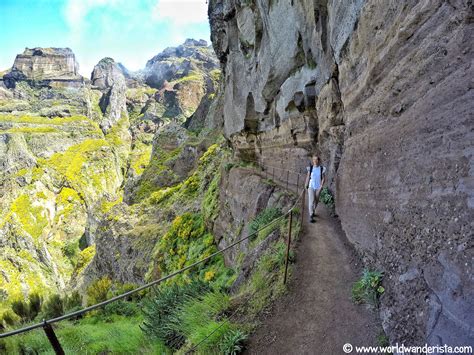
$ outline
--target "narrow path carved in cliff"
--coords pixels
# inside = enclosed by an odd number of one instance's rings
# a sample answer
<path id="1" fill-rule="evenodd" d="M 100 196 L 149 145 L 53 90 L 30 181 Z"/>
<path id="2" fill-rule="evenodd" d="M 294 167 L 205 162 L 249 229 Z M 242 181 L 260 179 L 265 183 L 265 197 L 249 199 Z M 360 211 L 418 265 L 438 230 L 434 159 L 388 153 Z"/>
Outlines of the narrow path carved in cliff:
<path id="1" fill-rule="evenodd" d="M 351 300 L 351 286 L 360 276 L 361 264 L 344 234 L 337 219 L 331 216 L 327 208 L 321 204 L 317 208 L 317 222 L 311 225 L 305 217 L 304 230 L 297 245 L 296 262 L 292 277 L 288 287 L 288 293 L 274 304 L 269 315 L 262 320 L 262 324 L 250 339 L 247 353 L 252 354 L 343 354 L 343 344 L 348 343 L 355 345 L 377 345 L 376 337 L 381 328 L 376 313 L 362 305 L 355 305 Z"/>

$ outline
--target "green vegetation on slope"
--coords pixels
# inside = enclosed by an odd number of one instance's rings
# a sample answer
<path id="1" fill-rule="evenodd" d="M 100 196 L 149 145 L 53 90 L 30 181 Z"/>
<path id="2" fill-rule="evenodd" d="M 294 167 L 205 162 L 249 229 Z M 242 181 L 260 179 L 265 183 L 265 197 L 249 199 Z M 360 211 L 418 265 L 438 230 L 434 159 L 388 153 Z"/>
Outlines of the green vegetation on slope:
<path id="1" fill-rule="evenodd" d="M 88 127 L 88 126 L 93 127 L 98 129 L 98 124 L 84 116 L 79 115 L 75 116 L 65 117 L 58 117 L 50 118 L 41 116 L 21 115 L 16 115 L 8 114 L 6 115 L 0 115 L 0 122 L 5 123 L 33 124 L 40 125 L 45 125 L 66 126 L 72 123 L 77 124 Z"/>
<path id="2" fill-rule="evenodd" d="M 3 274 L 0 278 L 0 314 L 9 308 L 11 302 L 24 300 L 33 292 L 39 292 L 43 297 L 58 290 L 58 278 L 67 282 L 73 276 L 79 276 L 94 255 L 94 247 L 80 251 L 79 240 L 85 232 L 87 221 L 87 209 L 93 206 L 101 206 L 106 209 L 121 197 L 117 195 L 123 179 L 123 167 L 127 164 L 129 144 L 128 122 L 125 116 L 105 137 L 96 123 L 83 116 L 77 116 L 62 118 L 52 118 L 33 116 L 0 115 L 0 123 L 17 124 L 12 130 L 19 134 L 34 132 L 44 134 L 46 140 L 51 128 L 69 129 L 70 127 L 85 128 L 88 132 L 93 131 L 98 138 L 90 138 L 86 135 L 64 150 L 43 158 L 36 158 L 36 166 L 29 166 L 17 171 L 14 177 L 21 178 L 25 186 L 11 191 L 0 204 L 1 212 L 0 227 L 4 231 L 7 241 L 21 237 L 22 245 L 12 247 L 6 246 L 0 258 Z M 103 210 L 98 208 L 97 215 Z"/>
<path id="3" fill-rule="evenodd" d="M 63 348 L 67 354 L 92 354 L 111 353 L 118 354 L 135 353 L 138 351 L 143 354 L 164 354 L 168 353 L 165 347 L 157 341 L 148 339 L 139 326 L 143 318 L 137 311 L 137 314 L 132 316 L 123 316 L 119 315 L 86 317 L 85 319 L 73 322 L 63 322 L 58 325 L 55 330 L 57 336 L 61 343 Z M 20 336 L 9 338 L 5 340 L 3 346 L 0 342 L 0 351 L 3 347 L 6 353 L 17 354 L 21 353 L 26 354 L 54 354 L 50 344 L 42 329 L 39 329 Z"/>
<path id="4" fill-rule="evenodd" d="M 269 303 L 285 291 L 282 281 L 286 246 L 282 241 L 278 241 L 265 251 L 257 263 L 248 280 L 233 294 L 228 293 L 244 260 L 232 270 L 226 267 L 222 256 L 218 256 L 161 285 L 156 292 L 152 292 L 142 298 L 135 298 L 90 315 L 83 319 L 59 324 L 57 334 L 66 349 L 73 352 L 80 348 L 90 353 L 109 352 L 121 352 L 162 353 L 173 350 L 185 351 L 193 349 L 199 354 L 220 353 L 230 354 L 239 352 L 244 348 L 246 336 L 257 324 L 256 319 Z M 149 276 L 154 278 L 167 275 L 217 251 L 214 238 L 207 228 L 217 216 L 220 175 L 215 173 L 224 162 L 226 154 L 218 144 L 213 144 L 199 159 L 198 167 L 181 183 L 152 193 L 139 204 L 143 207 L 174 210 L 177 205 L 188 204 L 192 201 L 201 201 L 199 209 L 178 214 L 155 245 L 153 262 Z M 97 280 L 90 285 L 87 292 L 87 303 L 92 304 L 109 298 L 128 289 L 126 285 L 120 286 L 105 277 Z M 5 346 L 11 351 L 50 351 L 45 337 L 41 332 L 9 339 Z M 252 223 L 253 230 L 260 228 L 274 218 L 282 214 L 278 209 L 266 209 Z M 87 248 L 76 257 L 76 267 L 79 271 L 85 265 L 80 259 L 89 259 L 94 251 Z M 103 209 L 112 215 L 121 199 L 103 203 Z M 289 221 L 285 218 L 271 230 L 286 230 Z M 294 218 L 294 236 L 298 233 L 298 219 Z M 144 314 L 135 311 L 143 306 L 145 310 Z M 186 291 L 197 287 L 197 292 Z M 154 325 L 160 319 L 160 327 Z M 65 190 L 64 196 L 72 192 Z M 270 232 L 264 230 L 265 237 Z M 119 342 L 120 338 L 128 340 Z M 74 336 L 76 331 L 80 336 Z"/>

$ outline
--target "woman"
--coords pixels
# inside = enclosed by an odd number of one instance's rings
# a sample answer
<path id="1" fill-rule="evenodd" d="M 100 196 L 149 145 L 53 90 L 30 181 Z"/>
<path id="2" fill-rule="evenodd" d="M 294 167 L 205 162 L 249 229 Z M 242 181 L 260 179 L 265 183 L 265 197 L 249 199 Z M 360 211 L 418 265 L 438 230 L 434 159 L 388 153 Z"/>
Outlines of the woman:
<path id="1" fill-rule="evenodd" d="M 309 210 L 310 222 L 313 223 L 315 222 L 315 210 L 317 206 L 319 199 L 320 193 L 325 181 L 325 173 L 326 169 L 320 163 L 320 159 L 318 155 L 312 155 L 312 165 L 307 167 L 307 175 L 305 185 L 308 190 L 308 196 Z"/>

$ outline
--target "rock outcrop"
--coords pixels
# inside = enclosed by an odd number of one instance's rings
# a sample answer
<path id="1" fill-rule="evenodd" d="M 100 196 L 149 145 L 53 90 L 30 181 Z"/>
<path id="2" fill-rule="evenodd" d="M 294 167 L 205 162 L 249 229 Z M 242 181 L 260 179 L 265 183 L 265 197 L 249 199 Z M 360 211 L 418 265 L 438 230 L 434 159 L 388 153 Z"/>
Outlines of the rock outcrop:
<path id="1" fill-rule="evenodd" d="M 291 207 L 294 198 L 289 195 L 285 190 L 259 175 L 252 169 L 237 166 L 221 172 L 222 176 L 219 192 L 219 212 L 213 226 L 213 233 L 219 248 L 223 249 L 235 241 L 249 236 L 248 222 L 253 220 L 262 212 L 266 209 L 275 208 L 285 212 Z M 243 253 L 248 257 L 252 257 L 251 263 L 258 259 L 258 255 L 253 255 L 248 251 L 256 251 L 249 247 L 250 240 L 247 240 L 234 249 L 229 250 L 225 255 L 227 265 L 234 265 L 238 264 L 237 260 L 239 253 Z M 244 277 L 249 275 L 242 274 L 239 276 Z"/>
<path id="2" fill-rule="evenodd" d="M 186 214 L 201 215 L 205 209 L 216 208 L 208 205 L 209 194 L 208 187 L 213 181 L 216 185 L 221 175 L 216 174 L 221 164 L 223 153 L 218 144 L 212 145 L 209 139 L 204 137 L 197 141 L 182 128 L 174 124 L 169 124 L 159 129 L 154 140 L 154 149 L 150 163 L 146 168 L 136 188 L 132 191 L 125 190 L 125 203 L 118 203 L 108 210 L 97 229 L 96 238 L 96 255 L 85 271 L 84 278 L 80 283 L 83 288 L 98 278 L 107 277 L 118 282 L 141 284 L 146 280 L 155 279 L 166 274 L 161 261 L 169 251 L 163 249 L 161 240 L 168 230 L 180 221 L 181 217 Z M 188 251 L 183 248 L 177 253 L 172 252 L 168 259 L 180 257 L 181 263 L 189 263 L 201 254 L 195 255 L 192 247 Z M 198 239 L 199 248 L 214 247 L 212 241 L 204 246 Z M 176 239 L 171 242 L 178 246 L 181 241 Z M 216 190 L 210 192 L 216 195 Z M 212 196 L 216 200 L 218 196 Z"/>
<path id="3" fill-rule="evenodd" d="M 217 60 L 211 48 L 203 41 L 187 40 L 183 45 L 166 49 L 148 62 L 146 69 L 138 73 L 128 74 L 127 82 L 129 86 L 126 92 L 127 99 L 126 103 L 130 118 L 134 152 L 132 158 L 137 157 L 131 165 L 125 188 L 125 200 L 129 202 L 140 200 L 144 180 L 152 190 L 176 183 L 183 175 L 176 175 L 172 170 L 154 171 L 150 169 L 146 172 L 147 176 L 139 177 L 144 171 L 143 162 L 155 161 L 166 159 L 169 152 L 160 151 L 161 157 L 151 151 L 152 142 L 157 140 L 155 134 L 162 135 L 164 131 L 172 130 L 178 125 L 183 124 L 188 129 L 199 132 L 204 129 L 208 131 L 222 126 L 223 119 L 220 113 L 221 103 L 221 95 L 217 94 L 220 78 Z M 174 157 L 177 162 L 182 158 L 187 160 L 196 154 L 196 150 L 189 147 Z M 164 67 L 171 67 L 177 70 L 165 73 Z M 151 79 L 155 87 L 151 87 L 146 84 Z M 193 169 L 192 163 L 187 169 Z"/>
<path id="4" fill-rule="evenodd" d="M 309 153 L 319 151 L 328 170 L 329 185 L 336 196 L 336 209 L 348 238 L 365 257 L 368 266 L 385 271 L 386 292 L 382 299 L 380 312 L 384 328 L 393 343 L 458 345 L 472 343 L 474 323 L 469 311 L 473 307 L 474 291 L 472 276 L 474 202 L 473 187 L 473 65 L 473 7 L 469 1 L 416 1 L 387 3 L 374 0 L 340 1 L 235 1 L 211 0 L 209 7 L 212 41 L 224 73 L 224 130 L 236 151 L 244 158 L 258 159 L 262 163 L 303 171 Z"/>
<path id="5" fill-rule="evenodd" d="M 169 47 L 148 61 L 145 69 L 135 76 L 140 84 L 130 87 L 127 93 L 127 104 L 130 109 L 132 121 L 137 121 L 137 126 L 142 130 L 155 132 L 158 127 L 169 122 L 175 122 L 184 123 L 201 105 L 201 110 L 204 114 L 200 117 L 206 117 L 209 105 L 214 101 L 220 77 L 219 65 L 211 47 L 207 46 L 207 41 L 187 39 L 185 43 L 177 47 Z M 200 101 L 208 102 L 208 106 L 204 108 Z M 203 129 L 202 125 L 196 124 L 194 128 Z"/>
<path id="6" fill-rule="evenodd" d="M 79 75 L 78 71 L 79 67 L 74 54 L 70 48 L 34 48 L 32 49 L 26 48 L 22 54 L 18 54 L 12 67 L 11 71 L 3 76 L 3 81 L 8 88 L 14 88 L 16 82 L 26 80 L 41 85 L 80 86 L 84 81 L 83 77 Z"/>
<path id="7" fill-rule="evenodd" d="M 159 128 L 153 138 L 152 149 L 149 163 L 142 173 L 137 179 L 128 179 L 124 192 L 124 201 L 131 204 L 137 202 L 148 196 L 154 191 L 175 185 L 184 180 L 188 175 L 196 166 L 198 157 L 202 154 L 206 146 L 200 145 L 197 146 L 191 142 L 189 134 L 186 129 L 175 123 L 169 123 Z"/>
<path id="8" fill-rule="evenodd" d="M 122 117 L 128 115 L 126 105 L 126 81 L 121 67 L 111 58 L 103 58 L 94 68 L 91 77 L 92 85 L 96 87 L 102 92 L 102 96 L 99 102 L 99 106 L 104 116 L 100 124 L 100 125 L 105 134 L 110 131 L 111 127 L 115 125 Z"/>
<path id="9" fill-rule="evenodd" d="M 218 62 L 212 50 L 205 40 L 199 40 L 187 39 L 184 44 L 177 47 L 169 47 L 148 61 L 144 70 L 145 82 L 149 85 L 156 88 L 161 88 L 166 80 L 170 82 L 179 78 L 184 78 L 190 75 L 198 75 L 203 71 L 210 71 L 218 68 Z"/>

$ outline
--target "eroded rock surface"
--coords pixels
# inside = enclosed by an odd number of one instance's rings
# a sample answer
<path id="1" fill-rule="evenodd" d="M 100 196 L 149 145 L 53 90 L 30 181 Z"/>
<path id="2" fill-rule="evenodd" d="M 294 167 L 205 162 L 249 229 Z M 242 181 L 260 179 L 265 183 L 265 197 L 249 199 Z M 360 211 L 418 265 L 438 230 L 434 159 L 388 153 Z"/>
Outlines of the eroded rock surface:
<path id="1" fill-rule="evenodd" d="M 40 85 L 53 83 L 58 85 L 73 86 L 80 86 L 84 79 L 78 73 L 79 67 L 74 54 L 70 48 L 41 48 L 37 47 L 32 49 L 26 48 L 22 54 L 18 54 L 9 73 L 3 76 L 3 80 L 7 87 L 14 88 L 17 81 L 26 80 L 33 81 Z"/>
<path id="2" fill-rule="evenodd" d="M 100 125 L 105 134 L 110 131 L 111 127 L 115 124 L 125 115 L 127 115 L 126 104 L 126 82 L 122 70 L 112 58 L 104 58 L 95 66 L 91 76 L 92 84 L 102 91 L 102 96 L 99 102 L 99 106 L 104 116 L 100 124 Z"/>
<path id="3" fill-rule="evenodd" d="M 472 277 L 474 211 L 473 196 L 473 66 L 473 7 L 469 1 L 415 1 L 390 3 L 378 1 L 234 1 L 212 0 L 209 7 L 212 41 L 224 73 L 224 129 L 233 146 L 244 159 L 259 159 L 263 165 L 281 166 L 302 172 L 309 152 L 318 151 L 328 169 L 329 186 L 336 195 L 336 208 L 348 238 L 365 257 L 367 265 L 385 271 L 386 292 L 382 298 L 381 315 L 384 328 L 393 343 L 465 344 L 473 342 L 474 320 L 466 310 L 472 309 L 474 289 Z"/>
<path id="4" fill-rule="evenodd" d="M 232 167 L 227 172 L 225 168 L 221 172 L 222 176 L 219 189 L 219 205 L 217 217 L 212 226 L 213 235 L 219 248 L 223 249 L 235 242 L 250 235 L 249 222 L 254 221 L 264 210 L 275 209 L 285 213 L 292 207 L 295 197 L 251 168 L 238 167 Z M 234 267 L 239 266 L 238 275 L 232 287 L 235 291 L 249 277 L 260 257 L 272 243 L 281 238 L 280 228 L 276 228 L 256 245 L 253 241 L 257 238 L 252 237 L 239 244 L 234 248 L 229 249 L 224 255 L 226 265 Z"/>

